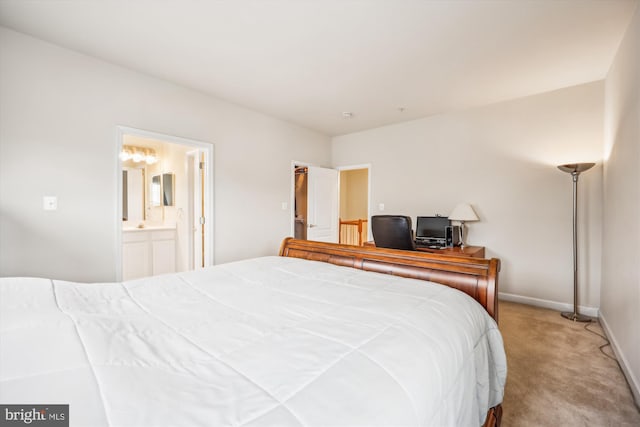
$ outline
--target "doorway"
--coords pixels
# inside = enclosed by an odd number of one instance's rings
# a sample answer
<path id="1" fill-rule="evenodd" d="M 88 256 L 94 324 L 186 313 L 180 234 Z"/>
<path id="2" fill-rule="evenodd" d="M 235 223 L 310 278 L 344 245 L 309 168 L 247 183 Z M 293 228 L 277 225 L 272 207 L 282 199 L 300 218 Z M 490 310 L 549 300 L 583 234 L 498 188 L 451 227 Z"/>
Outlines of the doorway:
<path id="1" fill-rule="evenodd" d="M 367 241 L 370 234 L 369 215 L 370 185 L 370 165 L 345 166 L 336 169 L 320 168 L 304 162 L 292 161 L 291 222 L 291 233 L 295 238 L 357 245 L 362 245 Z"/>
<path id="2" fill-rule="evenodd" d="M 213 144 L 125 127 L 118 127 L 117 149 L 118 193 L 116 246 L 118 250 L 117 276 L 120 281 L 172 272 L 186 271 L 213 265 Z"/>
<path id="3" fill-rule="evenodd" d="M 370 188 L 370 169 L 369 165 L 359 165 L 338 168 L 339 172 L 340 192 L 339 210 L 340 218 L 340 226 L 339 243 L 345 244 L 361 246 L 368 240 L 370 235 L 369 212 Z"/>
<path id="4" fill-rule="evenodd" d="M 307 209 L 308 173 L 308 166 L 294 165 L 294 232 L 293 234 L 296 239 L 307 240 L 307 227 L 308 213 Z"/>
<path id="5" fill-rule="evenodd" d="M 291 207 L 292 223 L 291 231 L 293 236 L 300 239 L 338 243 L 338 171 L 334 169 L 318 167 L 302 162 L 292 161 L 292 187 L 291 196 L 292 200 Z"/>

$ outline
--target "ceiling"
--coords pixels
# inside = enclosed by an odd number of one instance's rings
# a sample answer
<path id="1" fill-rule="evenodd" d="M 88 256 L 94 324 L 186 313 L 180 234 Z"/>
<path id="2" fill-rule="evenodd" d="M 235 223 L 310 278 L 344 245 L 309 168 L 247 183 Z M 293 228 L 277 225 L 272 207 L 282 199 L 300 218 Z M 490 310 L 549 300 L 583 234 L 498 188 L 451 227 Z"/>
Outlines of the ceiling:
<path id="1" fill-rule="evenodd" d="M 0 25 L 146 74 L 155 76 L 330 135 L 338 135 L 445 112 L 464 109 L 594 81 L 604 78 L 638 2 L 634 0 L 514 0 L 510 1 L 362 0 L 240 0 L 230 1 L 176 0 L 0 0 Z M 352 118 L 343 118 L 343 112 L 352 112 Z"/>

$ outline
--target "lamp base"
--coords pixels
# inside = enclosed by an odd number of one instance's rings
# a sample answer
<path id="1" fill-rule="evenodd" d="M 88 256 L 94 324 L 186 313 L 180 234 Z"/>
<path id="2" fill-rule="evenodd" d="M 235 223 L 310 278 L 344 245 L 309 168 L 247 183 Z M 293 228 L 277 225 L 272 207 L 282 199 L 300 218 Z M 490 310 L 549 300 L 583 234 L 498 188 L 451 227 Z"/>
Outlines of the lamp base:
<path id="1" fill-rule="evenodd" d="M 563 312 L 562 311 L 561 316 L 569 320 L 576 322 L 591 322 L 592 320 L 590 317 L 572 312 Z"/>

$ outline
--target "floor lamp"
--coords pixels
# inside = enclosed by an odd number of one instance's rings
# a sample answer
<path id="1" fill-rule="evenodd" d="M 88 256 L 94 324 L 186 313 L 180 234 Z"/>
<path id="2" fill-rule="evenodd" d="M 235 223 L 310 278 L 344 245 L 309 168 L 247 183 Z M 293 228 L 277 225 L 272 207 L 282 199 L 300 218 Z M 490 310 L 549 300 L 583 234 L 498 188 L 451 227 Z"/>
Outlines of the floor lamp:
<path id="1" fill-rule="evenodd" d="M 595 165 L 595 163 L 577 163 L 575 164 L 566 164 L 558 166 L 560 170 L 571 174 L 573 183 L 573 273 L 574 295 L 573 312 L 562 312 L 561 315 L 567 319 L 579 322 L 589 322 L 592 320 L 588 317 L 578 313 L 578 261 L 577 236 L 577 190 L 578 178 L 581 172 L 587 171 Z"/>

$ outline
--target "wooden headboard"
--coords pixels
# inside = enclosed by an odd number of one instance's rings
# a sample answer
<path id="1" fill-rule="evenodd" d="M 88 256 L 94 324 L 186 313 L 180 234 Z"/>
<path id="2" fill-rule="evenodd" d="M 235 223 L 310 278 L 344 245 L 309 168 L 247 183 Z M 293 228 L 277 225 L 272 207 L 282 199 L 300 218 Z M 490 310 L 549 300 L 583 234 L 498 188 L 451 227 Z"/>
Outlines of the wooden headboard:
<path id="1" fill-rule="evenodd" d="M 498 320 L 498 274 L 500 267 L 500 262 L 497 258 L 487 259 L 442 255 L 421 252 L 354 246 L 286 238 L 281 245 L 279 255 L 331 263 L 332 264 L 404 277 L 435 282 L 463 291 L 479 302 L 496 321 Z"/>

